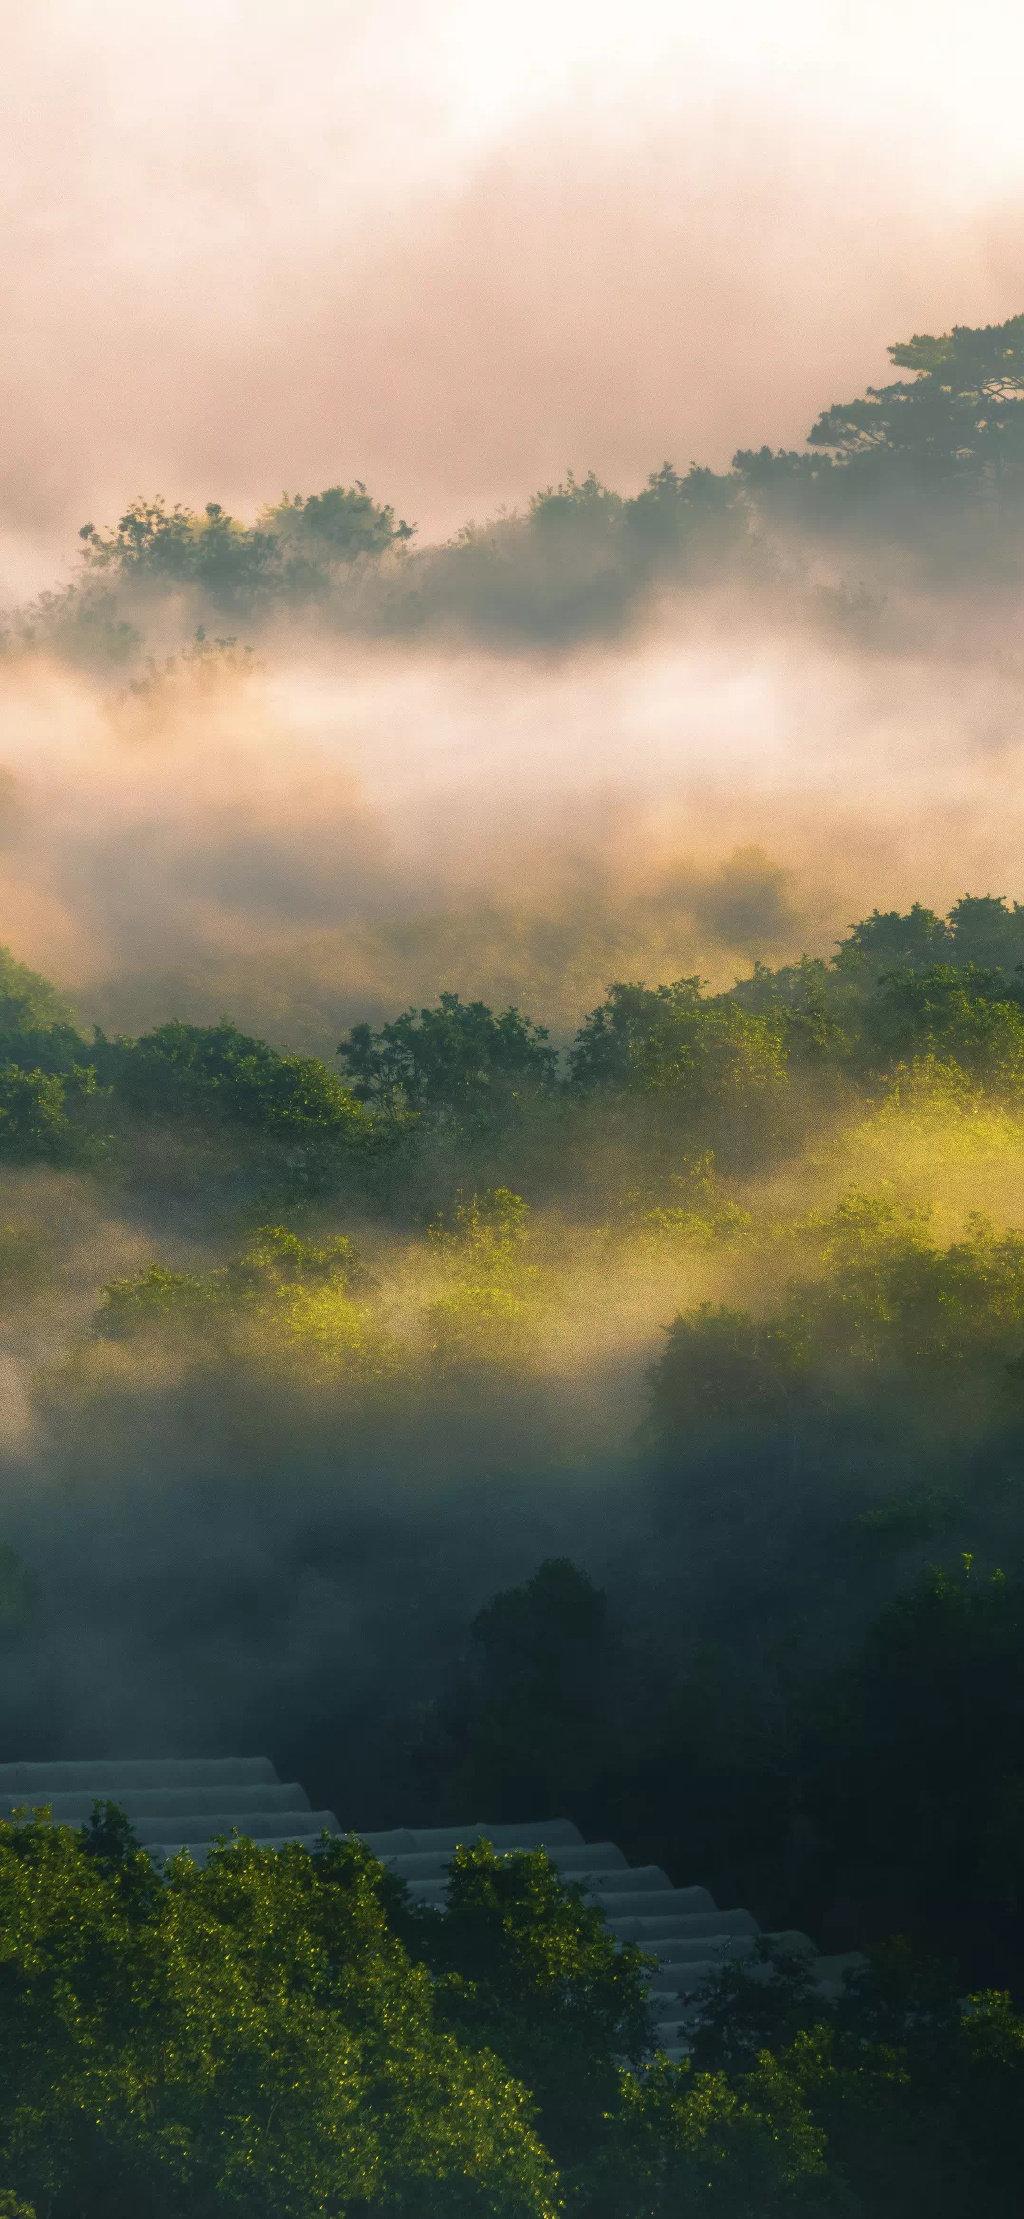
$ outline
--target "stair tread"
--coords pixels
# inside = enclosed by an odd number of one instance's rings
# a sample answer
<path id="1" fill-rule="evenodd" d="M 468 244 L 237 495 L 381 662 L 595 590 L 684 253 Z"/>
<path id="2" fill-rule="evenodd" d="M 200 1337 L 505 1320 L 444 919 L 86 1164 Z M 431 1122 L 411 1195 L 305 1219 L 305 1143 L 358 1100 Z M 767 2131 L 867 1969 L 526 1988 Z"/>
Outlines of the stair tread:
<path id="1" fill-rule="evenodd" d="M 210 1840 L 236 1832 L 251 1839 L 290 1838 L 297 1834 L 316 1836 L 325 1831 L 334 1835 L 339 1831 L 336 1818 L 331 1811 L 296 1810 L 248 1813 L 225 1810 L 215 1813 L 199 1813 L 175 1814 L 174 1834 L 181 1839 Z M 167 1836 L 167 1813 L 139 1820 L 134 1829 L 137 1839 L 145 1846 Z"/>
<path id="2" fill-rule="evenodd" d="M 151 1856 L 168 1861 L 185 1851 L 194 1856 L 198 1862 L 205 1862 L 207 1855 L 219 1845 L 207 1838 L 195 1837 L 191 1839 L 146 1844 Z M 261 1850 L 278 1850 L 287 1847 L 301 1847 L 311 1852 L 320 1848 L 323 1834 L 293 1835 L 261 1838 L 252 1845 Z"/>
<path id="3" fill-rule="evenodd" d="M 614 1940 L 635 1943 L 653 1960 L 646 1992 L 658 2015 L 655 2032 L 680 2034 L 696 1990 L 732 1960 L 750 1956 L 760 1930 L 746 1909 L 721 1910 L 702 1886 L 679 1887 L 655 1864 L 632 1866 L 614 1842 L 587 1843 L 573 1821 L 554 1819 L 521 1825 L 473 1823 L 442 1827 L 396 1827 L 360 1833 L 357 1837 L 407 1886 L 413 1905 L 444 1910 L 454 1850 L 486 1840 L 503 1856 L 543 1848 L 565 1881 L 579 1887 L 585 1901 L 600 1911 Z M 123 1808 L 140 1842 L 155 1857 L 166 1861 L 186 1850 L 203 1864 L 216 1839 L 239 1836 L 271 1851 L 294 1845 L 315 1851 L 324 1837 L 345 1832 L 333 1811 L 312 1809 L 300 1784 L 281 1780 L 268 1757 L 18 1761 L 0 1764 L 0 1815 L 48 1805 L 55 1823 L 85 1823 L 95 1802 L 111 1801 Z M 857 1955 L 819 1958 L 809 1937 L 796 1931 L 765 1936 L 777 1947 L 805 1952 L 821 1988 L 838 1987 Z M 667 2054 L 688 2054 L 679 2040 L 661 2045 Z M 771 1979 L 771 1969 L 754 1962 L 753 1976 Z"/>
<path id="4" fill-rule="evenodd" d="M 679 1918 L 727 1919 L 728 1914 L 720 1911 L 706 1891 L 668 1888 L 662 1890 L 588 1890 L 588 1897 L 604 1911 L 609 1924 L 616 1920 L 644 1921 L 663 1919 L 670 1924 Z"/>
<path id="5" fill-rule="evenodd" d="M 309 1809 L 309 1799 L 298 1783 L 255 1783 L 247 1787 L 243 1785 L 191 1786 L 160 1788 L 124 1787 L 108 1796 L 79 1789 L 54 1791 L 45 1796 L 35 1795 L 27 1806 L 25 1794 L 0 1798 L 0 1814 L 27 1807 L 49 1806 L 55 1820 L 65 1824 L 89 1818 L 96 1802 L 114 1800 L 130 1819 L 154 1817 L 193 1819 L 209 1811 L 217 1815 L 229 1809 L 233 1815 L 253 1815 Z"/>
<path id="6" fill-rule="evenodd" d="M 9 1762 L 0 1764 L 0 1796 L 27 1794 L 44 1801 L 47 1787 L 54 1793 L 80 1788 L 101 1797 L 113 1794 L 117 1787 L 228 1786 L 256 1783 L 277 1784 L 279 1778 L 270 1760 L 264 1757 L 243 1758 L 57 1760 L 50 1762 Z"/>
<path id="7" fill-rule="evenodd" d="M 639 1931 L 652 1938 L 687 1939 L 715 1934 L 757 1934 L 759 1930 L 751 1914 L 745 1910 L 716 1911 L 693 1913 L 679 1912 L 665 1916 L 640 1916 L 607 1920 L 612 1931 L 633 1934 Z"/>

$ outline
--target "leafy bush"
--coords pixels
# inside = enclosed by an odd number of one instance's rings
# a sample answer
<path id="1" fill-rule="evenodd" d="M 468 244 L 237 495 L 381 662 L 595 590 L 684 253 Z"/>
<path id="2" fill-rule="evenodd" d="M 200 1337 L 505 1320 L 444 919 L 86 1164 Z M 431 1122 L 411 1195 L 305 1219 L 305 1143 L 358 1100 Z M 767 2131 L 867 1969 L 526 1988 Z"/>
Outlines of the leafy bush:
<path id="1" fill-rule="evenodd" d="M 180 2219 L 230 2212 L 279 2219 L 316 2210 L 429 2219 L 429 2214 L 554 2219 L 554 2172 L 532 2129 L 528 2096 L 486 2049 L 466 2049 L 439 2021 L 428 1976 L 412 1964 L 388 1923 L 374 1872 L 361 1852 L 336 1845 L 318 1859 L 301 1850 L 265 1851 L 243 1841 L 216 1851 L 201 1872 L 183 1855 L 153 1887 L 148 1859 L 125 1842 L 90 1839 L 39 1820 L 0 1827 L 0 2164 L 18 2192 L 55 2217 L 139 2210 Z"/>

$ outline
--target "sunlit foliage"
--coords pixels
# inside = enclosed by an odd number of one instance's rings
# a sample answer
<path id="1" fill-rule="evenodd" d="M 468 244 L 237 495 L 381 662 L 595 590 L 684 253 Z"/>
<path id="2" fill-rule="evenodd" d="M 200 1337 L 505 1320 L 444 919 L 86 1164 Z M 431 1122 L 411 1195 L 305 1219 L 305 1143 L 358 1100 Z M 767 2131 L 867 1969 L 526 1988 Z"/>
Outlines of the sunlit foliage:
<path id="1" fill-rule="evenodd" d="M 4 1732 L 32 1745 L 46 1726 L 51 1625 L 68 1618 L 70 1655 L 96 1616 L 137 1671 L 214 1687 L 225 1734 L 260 1712 L 297 1775 L 318 1774 L 323 1800 L 360 1813 L 570 1815 L 785 1925 L 820 1925 L 845 1946 L 926 1919 L 983 1979 L 1024 1962 L 1014 1838 L 1023 1774 L 1019 1690 L 1020 1471 L 1024 1432 L 1024 1159 L 1018 909 L 982 896 L 940 918 L 920 908 L 863 920 L 831 958 L 756 973 L 733 992 L 616 982 L 561 1050 L 523 1010 L 494 1011 L 456 996 L 348 1036 L 339 1072 L 221 1024 L 165 1023 L 136 1039 L 88 1037 L 48 988 L 7 963 L 6 1178 L 0 1282 L 11 1351 L 12 1488 L 5 1530 Z M 864 1709 L 886 1611 L 966 1555 L 978 1566 L 972 1597 L 1003 1567 L 1008 1601 L 997 1639 L 996 1603 L 930 1606 L 946 1661 L 923 1666 L 943 1726 L 931 1740 L 911 1712 L 915 1669 L 886 1665 L 870 1715 L 889 1719 L 891 1748 Z"/>

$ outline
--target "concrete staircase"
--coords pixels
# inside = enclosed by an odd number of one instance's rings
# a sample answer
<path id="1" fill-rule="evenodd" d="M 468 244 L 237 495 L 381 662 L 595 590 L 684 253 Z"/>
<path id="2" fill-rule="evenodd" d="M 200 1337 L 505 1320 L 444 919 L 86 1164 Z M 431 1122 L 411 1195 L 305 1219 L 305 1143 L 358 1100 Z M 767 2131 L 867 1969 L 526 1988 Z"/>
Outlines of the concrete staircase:
<path id="1" fill-rule="evenodd" d="M 392 1873 L 406 1883 L 413 1902 L 443 1910 L 446 1898 L 448 1866 L 456 1846 L 486 1839 L 502 1854 L 543 1847 L 562 1876 L 601 1909 L 616 1940 L 635 1943 L 653 1958 L 651 1997 L 658 2045 L 672 2058 L 685 2057 L 695 1991 L 723 1963 L 751 1956 L 761 1930 L 746 1910 L 721 1910 L 701 1886 L 677 1888 L 657 1866 L 631 1866 L 613 1842 L 587 1844 L 571 1821 L 556 1820 L 520 1826 L 472 1824 L 447 1828 L 398 1829 L 359 1836 Z M 313 1810 L 300 1784 L 281 1782 L 268 1758 L 139 1760 L 0 1765 L 0 1818 L 46 1805 L 56 1822 L 78 1826 L 89 1819 L 95 1801 L 113 1801 L 125 1812 L 139 1841 L 162 1861 L 185 1849 L 201 1864 L 216 1839 L 237 1832 L 273 1849 L 295 1841 L 312 1850 L 323 1835 L 343 1832 L 333 1811 Z M 807 1955 L 822 1993 L 837 1992 L 850 1958 L 821 1958 L 805 1934 L 787 1933 L 765 1937 Z"/>

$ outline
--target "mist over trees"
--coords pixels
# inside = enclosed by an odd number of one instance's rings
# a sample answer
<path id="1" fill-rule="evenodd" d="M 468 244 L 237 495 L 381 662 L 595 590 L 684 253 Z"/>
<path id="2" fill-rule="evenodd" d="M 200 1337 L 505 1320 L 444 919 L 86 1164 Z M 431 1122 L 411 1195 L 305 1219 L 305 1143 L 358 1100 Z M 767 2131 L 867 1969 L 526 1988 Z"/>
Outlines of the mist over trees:
<path id="1" fill-rule="evenodd" d="M 729 991 L 616 983 L 562 1051 L 533 1017 L 444 994 L 436 1004 L 345 1035 L 335 1069 L 221 1025 L 164 1024 L 136 1038 L 85 1035 L 59 993 L 7 955 L 1 976 L 0 1146 L 7 1186 L 0 1269 L 24 1418 L 6 1446 L 3 1737 L 13 1750 L 262 1740 L 352 1824 L 560 1815 L 843 1948 L 901 1930 L 955 1953 L 970 1980 L 1007 1977 L 1024 1964 L 1024 1884 L 1014 1820 L 1024 1781 L 1024 1628 L 1018 1471 L 1024 1436 L 1024 1239 L 1019 1220 L 1024 1050 L 1024 906 L 977 895 L 942 917 L 921 907 L 864 918 L 829 959 L 755 971 Z"/>
<path id="2" fill-rule="evenodd" d="M 437 547 L 360 483 L 284 496 L 251 520 L 140 498 L 111 526 L 84 524 L 75 582 L 10 613 L 2 650 L 13 667 L 60 678 L 58 721 L 103 716 L 36 791 L 22 768 L 0 787 L 26 946 L 49 945 L 47 870 L 101 982 L 90 1025 L 51 981 L 0 948 L 0 1738 L 12 1756 L 265 1748 L 349 1826 L 569 1817 L 870 1967 L 824 2006 L 794 1964 L 768 1989 L 735 1967 L 707 2001 L 686 2068 L 650 2063 L 638 1970 L 540 1859 L 465 1853 L 444 1919 L 415 1913 L 365 1853 L 227 1850 L 157 1878 L 113 1815 L 0 1830 L 0 2216 L 332 2210 L 348 2219 L 1011 2219 L 1024 1993 L 1024 901 L 965 892 L 945 914 L 916 900 L 853 923 L 830 954 L 782 865 L 746 848 L 681 891 L 623 868 L 623 947 L 575 793 L 547 867 L 558 884 L 509 961 L 476 966 L 476 936 L 504 939 L 516 895 L 388 878 L 343 765 L 292 809 L 308 765 L 251 797 L 272 751 L 226 752 L 224 774 L 164 838 L 159 777 L 151 813 L 117 819 L 118 797 L 157 767 L 186 786 L 217 703 L 284 639 L 539 659 L 660 622 L 658 612 L 755 610 L 769 636 L 926 656 L 969 608 L 1013 671 L 1024 484 L 1024 316 L 891 348 L 893 382 L 824 408 L 800 453 L 740 450 L 729 471 L 667 463 L 621 495 L 590 472 Z M 302 978 L 311 933 L 370 921 L 419 967 L 375 964 L 372 929 L 332 999 Z M 281 918 L 292 980 L 236 1000 L 194 950 L 243 952 L 257 972 Z M 35 818 L 93 813 L 83 849 L 40 840 Z M 922 817 L 909 779 L 903 827 L 917 869 Z M 320 808 L 332 832 L 312 861 L 300 853 Z M 412 753 L 421 696 L 392 712 Z M 476 837 L 437 814 L 439 847 Z"/>
<path id="3" fill-rule="evenodd" d="M 75 582 L 6 619 L 9 649 L 41 648 L 90 665 L 143 666 L 150 634 L 206 638 L 206 627 L 243 626 L 255 636 L 276 623 L 304 623 L 346 634 L 399 640 L 426 637 L 553 647 L 620 632 L 642 617 L 659 595 L 699 594 L 722 587 L 751 592 L 807 621 L 885 635 L 887 596 L 898 602 L 909 583 L 967 588 L 981 570 L 993 592 L 1019 544 L 1024 477 L 1024 314 L 998 325 L 917 336 L 889 348 L 894 367 L 909 374 L 851 400 L 827 405 L 808 431 L 806 451 L 739 450 L 728 473 L 664 462 L 637 493 L 623 496 L 587 473 L 537 491 L 524 512 L 468 525 L 447 544 L 420 547 L 413 526 L 359 483 L 279 498 L 250 523 L 231 517 L 216 500 L 197 511 L 161 498 L 136 498 L 113 527 L 81 526 L 83 572 Z"/>

